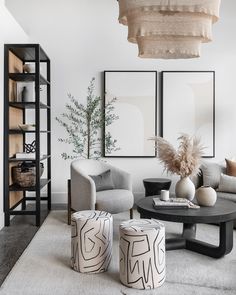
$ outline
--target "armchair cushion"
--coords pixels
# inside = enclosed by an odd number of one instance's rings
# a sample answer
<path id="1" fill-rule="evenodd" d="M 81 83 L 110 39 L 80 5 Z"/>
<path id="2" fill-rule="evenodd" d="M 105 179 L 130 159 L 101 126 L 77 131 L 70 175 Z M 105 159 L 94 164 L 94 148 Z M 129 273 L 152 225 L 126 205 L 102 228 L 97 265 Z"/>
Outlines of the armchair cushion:
<path id="1" fill-rule="evenodd" d="M 95 182 L 96 190 L 97 192 L 106 190 L 110 190 L 114 189 L 114 186 L 111 174 L 111 170 L 110 169 L 98 175 L 89 175 L 93 180 Z"/>
<path id="2" fill-rule="evenodd" d="M 114 189 L 112 190 L 108 190 L 97 192 L 96 197 L 96 206 L 97 210 L 103 210 L 108 212 L 112 214 L 114 214 L 122 212 L 132 208 L 133 206 L 133 195 L 131 191 L 122 189 Z"/>

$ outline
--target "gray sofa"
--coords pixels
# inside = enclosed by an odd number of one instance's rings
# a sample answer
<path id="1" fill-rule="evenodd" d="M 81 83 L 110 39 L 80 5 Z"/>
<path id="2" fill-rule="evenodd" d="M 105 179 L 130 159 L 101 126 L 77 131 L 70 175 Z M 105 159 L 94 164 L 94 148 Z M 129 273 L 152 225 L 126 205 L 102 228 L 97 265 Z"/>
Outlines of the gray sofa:
<path id="1" fill-rule="evenodd" d="M 203 185 L 208 185 L 212 187 L 216 190 L 217 194 L 217 197 L 224 198 L 222 199 L 230 200 L 236 203 L 236 194 L 234 193 L 225 192 L 221 191 L 218 190 L 219 185 L 221 176 L 221 173 L 226 174 L 226 167 L 217 163 L 207 162 L 206 162 L 201 165 L 200 169 L 200 173 L 199 175 L 192 178 L 192 182 L 193 181 L 196 188 L 196 189 Z M 234 228 L 236 228 L 236 219 L 234 222 Z"/>

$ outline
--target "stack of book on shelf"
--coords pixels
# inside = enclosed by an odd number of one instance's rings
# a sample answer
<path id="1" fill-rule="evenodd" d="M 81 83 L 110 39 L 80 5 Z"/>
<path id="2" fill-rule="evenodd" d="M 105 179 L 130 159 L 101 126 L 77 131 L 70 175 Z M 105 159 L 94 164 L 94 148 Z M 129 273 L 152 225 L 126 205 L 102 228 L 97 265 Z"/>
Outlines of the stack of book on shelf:
<path id="1" fill-rule="evenodd" d="M 27 153 L 23 152 L 19 152 L 15 154 L 15 158 L 18 159 L 34 159 L 36 158 L 36 154 L 34 153 Z"/>
<path id="2" fill-rule="evenodd" d="M 182 198 L 170 198 L 170 199 L 166 201 L 160 200 L 162 199 L 155 197 L 157 198 L 153 198 L 153 205 L 155 209 L 186 209 L 190 208 L 193 209 L 197 209 L 201 207 L 197 205 L 186 199 Z"/>

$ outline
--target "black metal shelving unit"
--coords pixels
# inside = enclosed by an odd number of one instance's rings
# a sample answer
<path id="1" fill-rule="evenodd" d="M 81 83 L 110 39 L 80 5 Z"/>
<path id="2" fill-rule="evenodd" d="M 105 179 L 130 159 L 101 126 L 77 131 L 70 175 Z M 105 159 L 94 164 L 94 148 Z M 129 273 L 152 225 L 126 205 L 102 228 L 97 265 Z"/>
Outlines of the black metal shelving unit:
<path id="1" fill-rule="evenodd" d="M 5 44 L 4 51 L 4 139 L 4 200 L 5 226 L 10 226 L 10 215 L 35 215 L 36 221 L 36 226 L 40 226 L 41 212 L 41 201 L 47 201 L 48 210 L 51 210 L 51 112 L 50 63 L 50 59 L 39 44 Z M 10 155 L 11 135 L 20 135 L 23 143 L 22 148 L 24 152 L 24 145 L 27 133 L 34 134 L 36 143 L 36 151 L 34 160 L 36 164 L 36 185 L 33 187 L 22 187 L 11 182 L 11 164 L 18 163 L 31 159 L 26 159 L 22 158 L 18 159 Z M 34 82 L 35 86 L 34 90 L 35 94 L 35 98 L 32 102 L 12 101 L 10 98 L 10 81 L 14 81 L 14 83 L 23 82 L 30 83 Z M 17 109 L 22 113 L 22 123 L 26 124 L 26 113 L 29 109 L 35 111 L 35 130 L 31 131 L 23 131 L 19 129 L 10 128 L 10 123 L 11 117 L 10 108 Z M 40 154 L 40 134 L 45 133 L 47 137 L 47 152 L 44 156 Z M 10 72 L 12 68 L 11 64 L 10 55 L 15 57 L 22 65 L 22 71 Z M 46 130 L 40 130 L 41 114 L 42 109 L 46 110 L 47 118 L 47 126 Z M 23 73 L 23 65 L 28 62 L 35 63 L 35 73 Z M 45 179 L 40 177 L 40 161 L 47 161 L 47 178 Z M 10 203 L 11 192 L 22 192 L 22 196 L 12 204 Z M 46 92 L 46 102 L 40 101 L 40 86 L 45 84 Z M 27 210 L 26 201 L 34 202 L 35 206 L 34 210 Z M 44 64 L 46 68 L 46 78 L 40 72 L 40 64 Z M 47 189 L 47 196 L 42 196 L 41 191 L 46 185 Z M 27 192 L 35 192 L 34 196 L 27 196 Z M 22 150 L 17 151 L 22 153 Z M 18 208 L 21 204 L 21 209 Z"/>

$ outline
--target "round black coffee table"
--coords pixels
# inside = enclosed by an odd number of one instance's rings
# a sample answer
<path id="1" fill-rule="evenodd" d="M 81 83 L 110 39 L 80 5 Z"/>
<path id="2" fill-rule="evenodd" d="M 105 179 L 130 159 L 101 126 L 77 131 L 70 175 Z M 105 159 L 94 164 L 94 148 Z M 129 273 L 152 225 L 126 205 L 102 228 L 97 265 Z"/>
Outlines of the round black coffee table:
<path id="1" fill-rule="evenodd" d="M 146 178 L 148 179 L 144 179 L 143 182 L 145 190 L 145 196 L 150 196 L 159 195 L 161 192 L 161 190 L 169 190 L 169 189 L 171 185 L 171 180 L 166 178 Z"/>
<path id="2" fill-rule="evenodd" d="M 155 209 L 153 206 L 153 197 L 146 197 L 137 202 L 137 208 L 141 218 L 153 218 L 167 221 L 183 223 L 183 234 L 178 238 L 166 239 L 166 250 L 182 249 L 183 248 L 215 258 L 219 258 L 231 252 L 233 245 L 233 222 L 236 218 L 236 203 L 226 200 L 218 198 L 214 207 L 202 207 L 199 209 Z M 213 224 L 219 224 L 219 246 L 212 245 L 195 239 L 196 233 L 196 223 Z"/>

